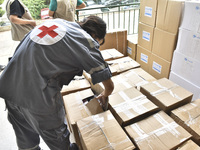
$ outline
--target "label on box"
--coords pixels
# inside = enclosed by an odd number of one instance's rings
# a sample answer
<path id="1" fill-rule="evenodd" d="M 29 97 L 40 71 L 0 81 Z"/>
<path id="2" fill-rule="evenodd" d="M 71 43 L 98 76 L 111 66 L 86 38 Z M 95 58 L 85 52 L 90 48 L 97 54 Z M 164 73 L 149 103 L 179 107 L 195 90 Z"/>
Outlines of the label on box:
<path id="1" fill-rule="evenodd" d="M 147 41 L 150 41 L 150 33 L 149 32 L 143 31 L 142 38 Z"/>
<path id="2" fill-rule="evenodd" d="M 145 10 L 145 11 L 144 15 L 148 17 L 152 17 L 152 8 L 151 7 L 147 7 L 146 5 Z"/>
<path id="3" fill-rule="evenodd" d="M 144 63 L 148 63 L 148 56 L 142 53 L 141 54 L 141 61 L 146 62 Z"/>
<path id="4" fill-rule="evenodd" d="M 153 61 L 153 64 L 152 69 L 154 70 L 160 74 L 161 74 L 161 72 L 162 66 L 157 63 Z"/>
<path id="5" fill-rule="evenodd" d="M 127 53 L 131 55 L 132 55 L 132 48 L 128 47 L 127 48 Z"/>

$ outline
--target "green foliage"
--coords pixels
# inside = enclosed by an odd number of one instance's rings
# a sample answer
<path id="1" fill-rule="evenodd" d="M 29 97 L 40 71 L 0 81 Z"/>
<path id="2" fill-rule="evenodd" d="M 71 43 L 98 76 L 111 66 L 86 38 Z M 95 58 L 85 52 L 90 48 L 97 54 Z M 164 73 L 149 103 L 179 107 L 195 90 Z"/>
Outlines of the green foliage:
<path id="1" fill-rule="evenodd" d="M 47 0 L 22 0 L 23 3 L 25 3 L 23 4 L 27 6 L 31 14 L 34 19 L 38 19 L 42 18 L 40 17 L 41 9 L 46 8 L 48 8 L 48 5 L 44 3 L 47 3 Z"/>
<path id="2" fill-rule="evenodd" d="M 4 15 L 5 11 L 1 9 L 3 8 L 1 6 L 0 8 L 0 17 L 2 17 Z"/>
<path id="3" fill-rule="evenodd" d="M 4 1 L 5 0 L 0 0 L 0 6 Z"/>

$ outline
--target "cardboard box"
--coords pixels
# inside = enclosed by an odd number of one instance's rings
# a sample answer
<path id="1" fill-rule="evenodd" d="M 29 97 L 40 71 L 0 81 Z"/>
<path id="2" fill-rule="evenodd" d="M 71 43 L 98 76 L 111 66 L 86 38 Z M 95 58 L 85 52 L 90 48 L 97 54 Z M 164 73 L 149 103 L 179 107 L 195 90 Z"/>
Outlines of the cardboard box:
<path id="1" fill-rule="evenodd" d="M 136 69 L 132 69 L 125 72 L 120 75 L 126 76 L 124 77 L 127 78 L 132 82 L 135 84 L 137 89 L 140 90 L 140 86 L 148 83 L 154 81 L 156 81 L 156 79 L 148 73 L 141 68 L 134 68 Z"/>
<path id="2" fill-rule="evenodd" d="M 153 41 L 154 33 L 154 27 L 151 26 L 143 23 L 141 22 L 139 22 L 138 33 L 138 45 L 139 45 L 144 48 L 150 51 L 152 50 Z"/>
<path id="3" fill-rule="evenodd" d="M 100 45 L 100 50 L 102 50 L 114 48 L 118 50 L 120 52 L 126 56 L 127 54 L 126 55 L 127 47 L 127 30 L 121 29 L 116 30 L 108 31 L 105 37 L 105 42 L 101 47 Z"/>
<path id="4" fill-rule="evenodd" d="M 109 109 L 115 117 L 119 124 L 124 127 L 125 126 L 129 125 L 136 122 L 137 121 L 141 120 L 146 117 L 151 115 L 159 110 L 159 108 L 153 103 L 148 99 L 143 94 L 133 87 L 122 91 L 120 91 L 109 96 Z"/>
<path id="5" fill-rule="evenodd" d="M 134 60 L 136 60 L 137 46 L 138 40 L 138 36 L 136 33 L 135 35 L 129 36 L 127 39 L 128 44 L 126 45 L 128 45 L 127 48 L 127 55 L 133 59 Z"/>
<path id="6" fill-rule="evenodd" d="M 183 143 L 192 137 L 191 136 L 184 128 L 183 128 L 179 125 L 171 118 L 165 113 L 162 111 L 159 112 L 143 120 L 133 124 L 126 127 L 125 126 L 125 130 L 130 137 L 132 141 L 134 141 L 139 149 L 144 150 L 150 149 L 155 150 L 173 150 L 177 148 Z"/>
<path id="7" fill-rule="evenodd" d="M 200 14 L 199 16 L 200 10 L 200 5 L 199 1 L 186 1 L 185 4 L 183 16 L 182 22 L 180 27 L 185 29 L 193 31 L 198 32 L 200 33 Z"/>
<path id="8" fill-rule="evenodd" d="M 93 98 L 94 94 L 91 89 L 87 89 L 82 91 L 73 93 L 63 96 L 63 98 L 66 114 L 67 115 L 66 118 L 68 122 L 68 125 L 70 130 L 73 134 L 76 142 L 79 146 L 81 150 L 81 144 L 77 127 L 76 123 L 77 121 L 92 115 L 97 114 L 103 111 L 96 99 L 93 99 L 91 100 L 92 104 L 89 103 L 84 103 L 83 101 L 87 99 Z M 95 111 L 94 109 L 95 107 Z M 92 108 L 91 106 L 92 105 Z"/>
<path id="9" fill-rule="evenodd" d="M 174 51 L 176 46 L 177 40 L 177 34 L 173 34 L 157 28 L 155 28 L 154 33 L 153 44 L 152 49 L 152 53 L 153 53 L 169 62 L 171 62 L 173 54 Z"/>
<path id="10" fill-rule="evenodd" d="M 172 71 L 185 79 L 198 86 L 200 86 L 200 80 L 199 76 L 200 72 L 199 65 L 200 67 L 200 61 L 187 56 L 188 55 L 185 55 L 177 51 L 174 52 L 174 53 L 171 69 Z"/>
<path id="11" fill-rule="evenodd" d="M 139 21 L 149 25 L 153 27 L 155 27 L 156 18 L 157 12 L 157 0 L 141 0 L 140 3 L 140 16 Z"/>
<path id="12" fill-rule="evenodd" d="M 140 67 L 140 64 L 128 56 L 125 57 L 109 61 L 106 61 L 108 64 L 111 70 L 116 70 L 117 74 L 119 74 L 123 72 L 131 69 Z M 113 75 L 115 75 L 114 73 Z"/>
<path id="13" fill-rule="evenodd" d="M 198 99 L 190 103 L 176 109 L 172 111 L 170 116 L 181 126 L 187 130 L 192 136 L 193 141 L 194 141 L 200 145 L 200 125 L 199 127 L 200 121 L 200 99 Z"/>
<path id="14" fill-rule="evenodd" d="M 142 69 L 143 69 L 147 72 L 149 72 L 150 65 L 151 51 L 148 50 L 138 45 L 137 46 L 137 50 L 136 61 L 140 64 Z"/>
<path id="15" fill-rule="evenodd" d="M 133 150 L 136 148 L 135 147 L 130 140 L 113 116 L 110 111 L 107 111 L 100 114 L 89 117 L 83 119 L 78 121 L 77 124 L 79 130 L 82 143 L 83 147 L 84 150 L 97 150 L 104 149 L 127 150 Z"/>
<path id="16" fill-rule="evenodd" d="M 200 148 L 198 145 L 191 140 L 188 140 L 188 141 L 184 143 L 179 147 L 178 148 L 177 150 L 199 150 Z"/>
<path id="17" fill-rule="evenodd" d="M 172 71 L 170 73 L 169 80 L 170 80 L 175 83 L 184 88 L 192 93 L 193 93 L 193 97 L 192 100 L 195 100 L 199 98 L 200 100 L 200 86 L 198 86 L 190 82 L 182 77 L 178 75 Z"/>
<path id="18" fill-rule="evenodd" d="M 116 59 L 124 57 L 124 55 L 117 50 L 113 48 L 114 49 L 108 49 L 102 50 L 100 51 L 105 61 L 113 60 Z"/>
<path id="19" fill-rule="evenodd" d="M 148 99 L 149 99 L 161 109 L 167 113 L 168 113 L 174 109 L 175 109 L 181 106 L 190 102 L 192 102 L 191 101 L 193 94 L 180 86 L 165 78 L 163 78 L 156 81 L 143 85 L 140 87 L 140 91 L 145 95 L 146 95 Z"/>
<path id="20" fill-rule="evenodd" d="M 187 57 L 191 57 L 197 60 L 200 60 L 200 33 L 195 32 L 180 28 L 179 30 L 178 39 L 176 50 L 177 51 L 187 56 Z"/>
<path id="21" fill-rule="evenodd" d="M 75 76 L 73 80 L 68 84 L 70 85 L 63 85 L 61 92 L 62 96 L 75 92 L 82 90 L 84 90 L 90 88 L 91 86 L 87 79 L 82 75 L 83 76 Z"/>
<path id="22" fill-rule="evenodd" d="M 132 81 L 128 78 L 127 78 L 124 76 L 120 74 L 115 76 L 114 76 L 111 78 L 114 84 L 114 89 L 112 93 L 113 94 L 122 90 L 133 87 L 137 88 L 136 87 L 136 86 L 133 81 Z M 92 83 L 91 88 L 95 94 L 95 95 L 99 95 L 100 94 L 105 90 L 103 85 L 102 82 L 100 83 L 98 83 L 94 85 Z"/>
<path id="23" fill-rule="evenodd" d="M 160 79 L 166 77 L 164 78 L 168 78 L 169 76 L 171 65 L 171 63 L 156 55 L 152 53 L 149 65 L 150 67 L 149 66 L 149 70 L 148 74 L 149 73 L 154 77 L 157 79 Z"/>
<path id="24" fill-rule="evenodd" d="M 158 0 L 157 14 L 156 23 L 156 27 L 162 30 L 172 33 L 177 34 L 180 25 L 181 17 L 182 19 L 182 14 L 184 6 L 184 1 L 182 0 Z"/>

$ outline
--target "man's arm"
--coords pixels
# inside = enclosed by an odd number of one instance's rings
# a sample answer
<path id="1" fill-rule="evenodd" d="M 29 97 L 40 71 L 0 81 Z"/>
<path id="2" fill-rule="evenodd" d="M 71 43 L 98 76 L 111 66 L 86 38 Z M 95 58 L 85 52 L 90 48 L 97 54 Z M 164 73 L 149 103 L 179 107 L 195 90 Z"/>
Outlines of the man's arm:
<path id="1" fill-rule="evenodd" d="M 49 10 L 49 16 L 52 17 L 53 17 L 55 10 L 56 12 L 57 6 L 57 0 L 52 0 L 50 1 Z"/>
<path id="2" fill-rule="evenodd" d="M 111 79 L 107 79 L 109 80 L 106 80 L 102 82 L 103 84 L 105 89 L 101 94 L 97 96 L 97 99 L 101 100 L 100 101 L 100 103 L 104 111 L 106 111 L 108 108 L 108 96 L 112 94 L 110 93 L 112 93 L 114 89 L 114 85 L 112 80 Z"/>
<path id="3" fill-rule="evenodd" d="M 17 24 L 22 24 L 20 25 L 25 24 L 29 24 L 34 27 L 36 26 L 36 21 L 34 20 L 29 20 L 20 18 L 16 15 L 10 15 L 9 18 L 12 23 Z"/>
<path id="4" fill-rule="evenodd" d="M 76 6 L 76 9 L 81 9 L 86 7 L 86 5 L 83 1 L 80 5 Z"/>

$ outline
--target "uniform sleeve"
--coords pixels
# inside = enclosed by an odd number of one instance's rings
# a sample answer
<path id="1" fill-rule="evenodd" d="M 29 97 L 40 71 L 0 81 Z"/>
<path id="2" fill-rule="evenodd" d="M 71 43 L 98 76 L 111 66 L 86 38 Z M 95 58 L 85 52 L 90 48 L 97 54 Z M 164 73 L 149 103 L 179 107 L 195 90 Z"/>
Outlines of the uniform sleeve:
<path id="1" fill-rule="evenodd" d="M 25 10 L 24 9 L 18 1 L 14 1 L 10 6 L 10 15 L 17 15 L 20 19 L 22 17 L 25 12 Z"/>
<path id="2" fill-rule="evenodd" d="M 82 0 L 77 0 L 77 6 L 79 6 L 84 2 Z"/>
<path id="3" fill-rule="evenodd" d="M 103 81 L 108 79 L 112 77 L 112 75 L 107 63 L 104 60 L 97 46 L 93 48 L 86 49 L 85 54 L 82 55 L 86 55 L 81 58 L 81 63 L 82 65 L 84 70 L 90 74 L 92 79 L 92 83 L 95 84 Z"/>
<path id="4" fill-rule="evenodd" d="M 49 9 L 52 11 L 56 11 L 57 7 L 57 0 L 51 0 L 50 2 Z"/>

